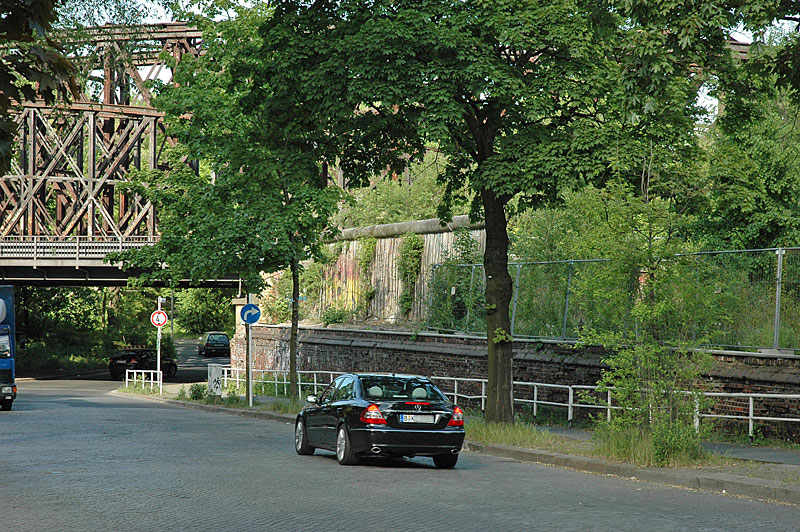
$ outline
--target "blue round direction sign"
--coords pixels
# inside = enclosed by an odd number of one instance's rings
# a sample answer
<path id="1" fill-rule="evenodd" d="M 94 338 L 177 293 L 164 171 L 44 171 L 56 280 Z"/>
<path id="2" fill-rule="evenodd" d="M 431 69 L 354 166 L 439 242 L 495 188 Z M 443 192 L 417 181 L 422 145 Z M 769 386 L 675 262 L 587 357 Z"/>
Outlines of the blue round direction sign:
<path id="1" fill-rule="evenodd" d="M 243 306 L 240 313 L 241 319 L 246 323 L 251 324 L 256 323 L 259 319 L 261 315 L 261 311 L 257 305 L 251 303 Z"/>

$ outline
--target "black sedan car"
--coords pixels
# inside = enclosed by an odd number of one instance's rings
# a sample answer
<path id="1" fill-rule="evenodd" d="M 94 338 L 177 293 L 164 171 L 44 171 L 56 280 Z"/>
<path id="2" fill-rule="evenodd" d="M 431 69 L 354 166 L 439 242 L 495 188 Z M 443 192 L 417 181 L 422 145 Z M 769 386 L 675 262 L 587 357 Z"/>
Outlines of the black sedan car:
<path id="1" fill-rule="evenodd" d="M 119 350 L 116 354 L 110 357 L 109 364 L 109 370 L 111 378 L 115 380 L 120 380 L 125 378 L 126 370 L 130 369 L 145 370 L 157 370 L 157 349 L 137 348 Z M 162 352 L 161 363 L 161 369 L 164 377 L 169 378 L 174 377 L 177 372 L 177 364 L 176 360 L 170 357 L 166 356 Z"/>
<path id="2" fill-rule="evenodd" d="M 198 350 L 198 355 L 208 357 L 214 357 L 223 356 L 230 357 L 230 339 L 226 333 L 218 331 L 211 331 L 203 334 Z"/>
<path id="3" fill-rule="evenodd" d="M 360 456 L 395 457 L 430 456 L 438 468 L 451 468 L 455 466 L 465 437 L 463 410 L 455 405 L 428 379 L 414 376 L 387 374 L 345 374 L 337 378 L 319 397 L 312 395 L 307 396 L 308 405 L 297 415 L 295 430 L 295 448 L 299 455 L 313 454 L 316 448 L 335 451 L 338 462 L 343 465 L 357 464 Z"/>

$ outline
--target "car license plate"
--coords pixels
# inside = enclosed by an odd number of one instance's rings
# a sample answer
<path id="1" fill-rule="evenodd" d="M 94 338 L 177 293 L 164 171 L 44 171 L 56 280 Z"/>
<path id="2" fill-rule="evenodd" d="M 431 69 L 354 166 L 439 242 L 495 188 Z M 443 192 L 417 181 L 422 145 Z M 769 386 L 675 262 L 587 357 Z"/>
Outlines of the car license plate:
<path id="1" fill-rule="evenodd" d="M 400 414 L 400 421 L 403 423 L 427 423 L 429 424 L 434 423 L 434 415 L 418 414 Z"/>

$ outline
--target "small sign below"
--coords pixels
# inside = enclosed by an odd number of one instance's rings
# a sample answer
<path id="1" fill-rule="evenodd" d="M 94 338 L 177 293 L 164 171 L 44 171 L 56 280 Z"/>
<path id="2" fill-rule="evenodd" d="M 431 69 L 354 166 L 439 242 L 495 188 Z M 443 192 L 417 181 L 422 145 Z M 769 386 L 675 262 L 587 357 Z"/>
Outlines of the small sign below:
<path id="1" fill-rule="evenodd" d="M 168 320 L 168 316 L 164 311 L 160 310 L 155 310 L 151 315 L 150 320 L 152 324 L 156 327 L 161 328 L 166 324 Z"/>
<path id="2" fill-rule="evenodd" d="M 261 315 L 260 309 L 257 305 L 250 303 L 242 307 L 240 314 L 242 321 L 248 324 L 252 324 L 257 322 Z"/>

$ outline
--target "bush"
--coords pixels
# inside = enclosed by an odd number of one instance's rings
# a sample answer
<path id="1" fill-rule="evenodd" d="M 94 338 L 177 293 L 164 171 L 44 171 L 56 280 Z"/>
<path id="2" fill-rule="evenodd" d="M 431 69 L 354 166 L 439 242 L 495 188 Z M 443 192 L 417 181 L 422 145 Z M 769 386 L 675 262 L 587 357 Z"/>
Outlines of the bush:
<path id="1" fill-rule="evenodd" d="M 324 310 L 321 315 L 321 318 L 325 327 L 331 324 L 346 323 L 352 316 L 352 311 L 343 307 L 331 307 Z"/>
<path id="2" fill-rule="evenodd" d="M 189 395 L 189 399 L 197 401 L 204 400 L 208 394 L 208 389 L 206 384 L 202 383 L 194 383 L 190 386 Z"/>

